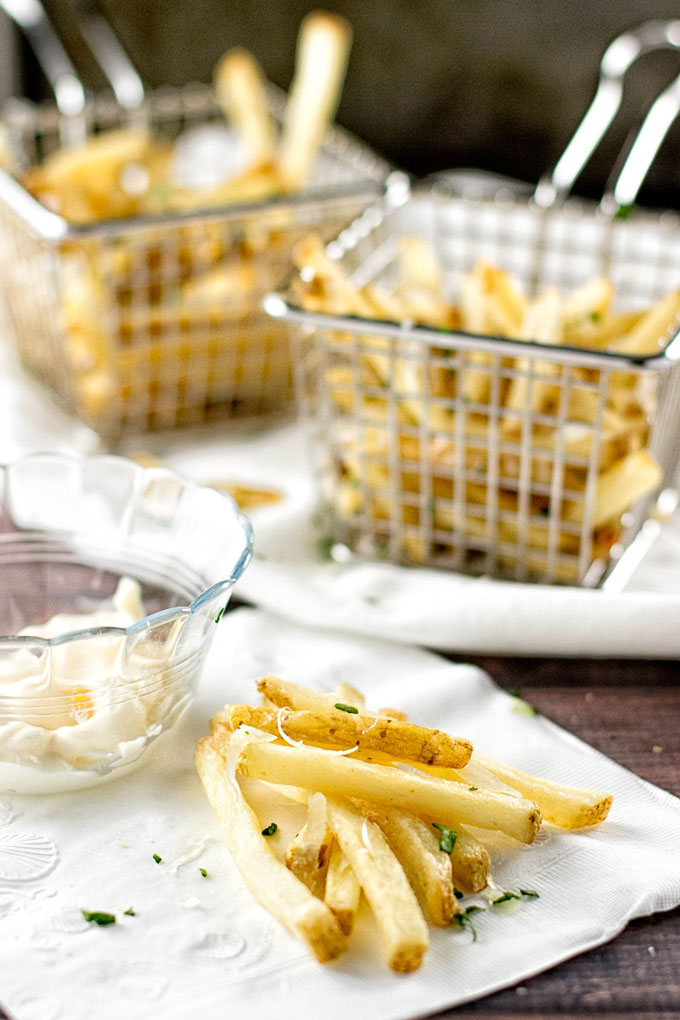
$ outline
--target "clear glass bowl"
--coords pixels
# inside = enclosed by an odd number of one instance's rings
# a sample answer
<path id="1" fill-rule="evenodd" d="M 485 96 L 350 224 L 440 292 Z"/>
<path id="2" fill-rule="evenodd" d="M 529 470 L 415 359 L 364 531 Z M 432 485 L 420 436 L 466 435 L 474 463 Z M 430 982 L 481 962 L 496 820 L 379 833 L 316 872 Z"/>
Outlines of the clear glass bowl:
<path id="1" fill-rule="evenodd" d="M 49 792 L 86 786 L 135 767 L 151 743 L 175 724 L 193 697 L 210 644 L 232 590 L 252 556 L 252 529 L 229 496 L 194 484 L 162 468 L 146 469 L 116 456 L 70 457 L 59 454 L 34 454 L 0 468 L 0 636 L 0 695 L 0 789 L 21 792 Z"/>

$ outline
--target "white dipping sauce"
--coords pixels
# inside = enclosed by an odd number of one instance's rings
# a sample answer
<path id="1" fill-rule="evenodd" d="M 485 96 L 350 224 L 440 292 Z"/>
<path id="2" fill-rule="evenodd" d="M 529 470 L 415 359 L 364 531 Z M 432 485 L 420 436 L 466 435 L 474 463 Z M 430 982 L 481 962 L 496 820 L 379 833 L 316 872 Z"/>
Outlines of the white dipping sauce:
<path id="1" fill-rule="evenodd" d="M 167 688 L 145 691 L 149 678 L 127 677 L 125 668 L 126 638 L 122 634 L 98 635 L 58 644 L 42 651 L 38 645 L 19 650 L 0 663 L 0 789 L 22 793 L 57 792 L 100 783 L 104 775 L 97 768 L 115 763 L 114 777 L 122 774 L 136 763 L 150 739 L 160 732 L 169 714 L 174 718 L 185 705 L 189 696 L 168 698 Z M 24 627 L 19 636 L 51 638 L 71 632 L 102 627 L 126 628 L 145 617 L 139 583 L 123 576 L 112 599 L 112 608 L 85 614 L 58 614 L 42 625 Z M 167 658 L 154 656 L 148 660 L 149 673 L 157 674 L 169 664 L 170 646 Z M 25 700 L 12 713 L 11 698 L 31 698 L 30 707 Z"/>

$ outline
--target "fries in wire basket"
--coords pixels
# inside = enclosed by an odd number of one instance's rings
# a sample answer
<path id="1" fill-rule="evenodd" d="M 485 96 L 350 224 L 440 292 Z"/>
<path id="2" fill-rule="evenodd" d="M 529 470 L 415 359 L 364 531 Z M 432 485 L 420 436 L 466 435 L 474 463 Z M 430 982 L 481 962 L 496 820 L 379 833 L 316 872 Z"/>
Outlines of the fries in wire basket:
<path id="1" fill-rule="evenodd" d="M 351 28 L 342 18 L 319 10 L 305 17 L 299 32 L 295 76 L 285 103 L 273 93 L 255 59 L 243 49 L 229 50 L 216 67 L 213 86 L 150 92 L 141 108 L 128 114 L 104 97 L 93 100 L 83 113 L 87 141 L 72 148 L 62 148 L 59 118 L 39 109 L 33 123 L 9 127 L 16 151 L 12 172 L 33 201 L 13 206 L 15 191 L 0 189 L 0 220 L 7 236 L 0 250 L 6 294 L 22 362 L 56 392 L 62 402 L 108 439 L 132 432 L 207 422 L 235 413 L 272 413 L 292 399 L 291 360 L 287 331 L 260 310 L 260 298 L 290 270 L 290 248 L 311 228 L 331 237 L 381 194 L 390 169 L 372 152 L 339 131 L 330 131 L 342 88 L 351 42 Z M 45 208 L 63 218 L 45 227 Z"/>
<path id="2" fill-rule="evenodd" d="M 40 165 L 32 167 L 19 176 L 24 185 L 41 202 L 73 223 L 86 224 L 105 219 L 148 215 L 161 212 L 183 212 L 238 203 L 250 203 L 301 190 L 308 184 L 324 135 L 335 114 L 343 84 L 351 41 L 351 28 L 340 16 L 316 11 L 305 18 L 299 33 L 296 69 L 280 133 L 272 114 L 265 77 L 254 56 L 239 47 L 228 51 L 217 64 L 214 76 L 215 95 L 227 122 L 233 126 L 245 151 L 239 161 L 246 164 L 235 173 L 227 151 L 223 152 L 224 168 L 220 179 L 212 184 L 202 181 L 198 166 L 189 176 L 178 163 L 179 155 L 174 144 L 144 127 L 127 127 L 103 131 L 78 146 L 55 151 Z M 186 175 L 197 180 L 193 185 L 183 180 Z"/>
<path id="3" fill-rule="evenodd" d="M 455 301 L 444 293 L 443 274 L 431 250 L 420 237 L 403 235 L 386 241 L 374 262 L 387 259 L 383 249 L 394 252 L 388 273 L 371 275 L 368 263 L 351 276 L 341 261 L 329 257 L 319 237 L 309 236 L 294 251 L 299 274 L 291 284 L 293 302 L 307 312 L 344 317 L 352 329 L 319 325 L 299 358 L 302 395 L 310 416 L 325 415 L 320 431 L 328 465 L 325 493 L 332 515 L 332 536 L 354 548 L 417 564 L 466 567 L 462 554 L 485 556 L 484 571 L 561 582 L 580 582 L 594 559 L 605 560 L 622 533 L 622 516 L 640 499 L 658 489 L 664 474 L 648 447 L 656 403 L 654 380 L 637 368 L 606 371 L 588 364 L 587 351 L 646 357 L 659 353 L 677 326 L 680 310 L 680 289 L 648 308 L 618 311 L 611 281 L 596 275 L 568 293 L 551 286 L 532 298 L 513 275 L 481 259 L 459 279 Z M 456 331 L 486 339 L 533 341 L 525 356 L 456 347 Z M 404 335 L 395 336 L 357 329 L 362 319 L 404 324 Z M 416 336 L 414 325 L 440 330 L 441 342 Z M 536 342 L 556 351 L 556 361 L 543 356 Z"/>
<path id="4" fill-rule="evenodd" d="M 429 945 L 428 925 L 474 929 L 470 915 L 481 907 L 464 904 L 464 894 L 479 893 L 492 883 L 484 835 L 501 832 L 520 843 L 531 844 L 544 821 L 566 829 L 598 824 L 605 820 L 613 799 L 607 794 L 568 787 L 531 776 L 476 751 L 468 740 L 409 722 L 402 713 L 389 709 L 369 712 L 359 691 L 347 685 L 330 695 L 273 677 L 264 677 L 257 685 L 263 697 L 263 705 L 229 705 L 211 719 L 211 735 L 201 740 L 196 751 L 197 769 L 230 853 L 252 895 L 293 934 L 305 941 L 313 955 L 322 963 L 336 958 L 346 949 L 362 895 L 370 908 L 388 967 L 403 974 L 418 968 Z M 254 780 L 307 808 L 304 824 L 286 848 L 280 845 L 275 821 L 257 817 L 242 788 L 239 777 Z M 488 904 L 540 897 L 536 890 L 504 891 L 494 889 Z"/>

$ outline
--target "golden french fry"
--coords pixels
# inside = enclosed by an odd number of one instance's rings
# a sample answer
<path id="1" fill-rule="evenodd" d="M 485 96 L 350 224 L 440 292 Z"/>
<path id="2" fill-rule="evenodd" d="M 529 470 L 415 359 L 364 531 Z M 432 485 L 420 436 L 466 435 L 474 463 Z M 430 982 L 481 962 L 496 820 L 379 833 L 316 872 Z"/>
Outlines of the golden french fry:
<path id="1" fill-rule="evenodd" d="M 581 328 L 589 323 L 598 324 L 607 312 L 612 301 L 614 292 L 611 282 L 603 277 L 595 277 L 588 280 L 563 299 L 561 306 L 562 327 L 565 332 Z"/>
<path id="2" fill-rule="evenodd" d="M 634 355 L 651 355 L 659 353 L 663 346 L 670 338 L 671 332 L 677 329 L 680 312 L 680 290 L 676 290 L 660 300 L 643 314 L 639 321 L 628 333 L 612 343 L 611 349 L 619 353 Z"/>
<path id="3" fill-rule="evenodd" d="M 221 480 L 206 480 L 203 485 L 225 492 L 233 498 L 241 510 L 253 510 L 261 506 L 274 504 L 280 502 L 283 497 L 281 491 Z"/>
<path id="4" fill-rule="evenodd" d="M 486 301 L 482 282 L 477 273 L 468 273 L 461 279 L 460 295 L 462 322 L 462 328 L 468 332 L 478 334 L 488 333 Z M 490 356 L 484 352 L 466 351 L 466 366 L 463 373 L 462 392 L 466 400 L 472 403 L 487 403 L 490 391 L 490 378 L 488 372 L 479 371 L 467 366 L 488 366 L 492 363 Z"/>
<path id="5" fill-rule="evenodd" d="M 199 742 L 196 753 L 196 763 L 203 786 L 220 825 L 221 832 L 234 861 L 252 895 L 281 923 L 293 934 L 303 939 L 320 962 L 325 962 L 335 958 L 346 949 L 346 940 L 333 914 L 323 902 L 317 898 L 282 864 L 275 858 L 267 841 L 261 834 L 261 826 L 254 813 L 241 794 L 225 774 L 225 762 L 207 738 Z"/>
<path id="6" fill-rule="evenodd" d="M 654 490 L 662 481 L 662 471 L 647 450 L 638 450 L 615 462 L 598 476 L 593 517 L 593 527 L 597 528 L 618 517 L 638 499 Z M 583 513 L 583 504 L 577 503 L 565 504 L 564 518 L 580 524 Z"/>
<path id="7" fill-rule="evenodd" d="M 268 676 L 259 682 L 258 688 L 268 700 L 287 710 L 278 717 L 273 713 L 244 706 L 230 706 L 216 716 L 234 729 L 243 722 L 276 734 L 281 728 L 291 739 L 334 744 L 341 747 L 356 747 L 360 750 L 379 749 L 399 758 L 454 768 L 463 766 L 469 759 L 473 747 L 468 741 L 457 738 L 438 730 L 420 726 L 398 719 L 347 712 L 332 705 L 323 710 L 301 710 L 281 705 L 282 699 L 298 704 L 297 685 L 286 684 Z"/>
<path id="8" fill-rule="evenodd" d="M 228 51 L 219 62 L 214 73 L 214 85 L 217 98 L 227 118 L 236 128 L 247 145 L 253 164 L 271 163 L 275 158 L 276 135 L 269 108 L 263 72 L 254 57 L 245 49 L 235 48 Z"/>
<path id="9" fill-rule="evenodd" d="M 621 337 L 630 332 L 639 321 L 644 313 L 639 311 L 616 312 L 609 310 L 598 317 L 597 315 L 571 323 L 564 323 L 564 345 L 603 350 L 611 346 Z"/>
<path id="10" fill-rule="evenodd" d="M 315 895 L 323 898 L 323 892 L 332 841 L 332 833 L 328 825 L 326 799 L 322 793 L 311 793 L 307 800 L 307 816 L 305 824 L 292 841 L 286 853 L 286 865 Z"/>
<path id="11" fill-rule="evenodd" d="M 328 798 L 329 821 L 342 850 L 362 887 L 374 916 L 389 967 L 398 973 L 408 973 L 418 968 L 429 945 L 429 938 L 426 924 L 414 893 L 401 866 L 378 827 L 349 806 L 334 798 Z"/>
<path id="12" fill-rule="evenodd" d="M 474 838 L 461 823 L 456 823 L 455 828 L 457 835 L 453 851 L 450 856 L 453 880 L 456 887 L 465 892 L 471 893 L 480 891 L 487 886 L 490 860 L 488 852 L 478 840 Z"/>
<path id="13" fill-rule="evenodd" d="M 517 411 L 518 415 L 505 418 L 502 425 L 503 434 L 512 434 L 521 430 L 521 415 L 525 410 L 541 412 L 552 397 L 556 386 L 541 379 L 534 379 L 531 383 L 528 374 L 532 371 L 541 376 L 557 374 L 558 368 L 552 363 L 540 359 L 517 358 L 516 363 L 517 370 L 523 373 L 511 381 L 505 400 L 505 406 L 508 410 Z M 520 339 L 554 345 L 559 344 L 562 338 L 560 312 L 560 301 L 558 289 L 552 286 L 528 305 L 520 330 Z"/>
<path id="14" fill-rule="evenodd" d="M 361 895 L 361 886 L 338 842 L 334 840 L 332 844 L 330 858 L 327 871 L 324 895 L 324 901 L 336 917 L 341 931 L 346 935 L 350 935 L 352 930 Z"/>
<path id="15" fill-rule="evenodd" d="M 604 793 L 563 786 L 550 781 L 529 775 L 517 769 L 497 761 L 488 755 L 475 751 L 473 757 L 473 762 L 477 762 L 502 781 L 521 793 L 523 797 L 529 797 L 538 804 L 545 820 L 564 828 L 573 829 L 601 823 L 605 819 L 612 804 L 612 796 Z"/>
<path id="16" fill-rule="evenodd" d="M 522 842 L 531 843 L 537 834 L 541 819 L 539 807 L 527 800 L 481 790 L 473 792 L 456 783 L 423 775 L 414 769 L 387 768 L 313 747 L 305 746 L 298 748 L 261 743 L 247 745 L 239 756 L 238 769 L 244 776 L 287 785 L 310 787 L 331 796 L 348 796 L 391 807 L 399 807 L 425 818 L 447 825 L 459 822 L 483 828 L 503 831 Z"/>
<path id="17" fill-rule="evenodd" d="M 127 128 L 107 131 L 89 139 L 82 145 L 55 151 L 42 165 L 27 171 L 23 178 L 25 187 L 51 208 L 72 222 L 85 223 L 97 219 L 136 214 L 142 196 L 125 190 L 122 184 L 122 175 L 125 167 L 131 165 L 143 165 L 150 155 L 152 143 L 150 135 L 142 129 Z"/>
<path id="18" fill-rule="evenodd" d="M 296 711 L 324 712 L 332 710 L 338 701 L 337 696 L 332 693 L 324 693 L 302 685 L 292 683 L 273 676 L 265 676 L 255 684 L 259 692 L 273 704 L 279 707 L 292 709 Z"/>
<path id="19" fill-rule="evenodd" d="M 468 741 L 460 740 L 442 732 L 403 721 L 399 718 L 351 714 L 334 708 L 321 712 L 281 708 L 277 711 L 266 708 L 246 705 L 230 705 L 215 715 L 211 724 L 218 740 L 228 742 L 230 732 L 242 725 L 250 726 L 295 741 L 355 749 L 362 752 L 378 750 L 403 760 L 455 768 L 464 766 L 469 759 L 473 747 Z M 268 700 L 276 704 L 273 697 L 263 689 Z M 220 738 L 218 730 L 225 727 L 225 733 Z"/>
<path id="20" fill-rule="evenodd" d="M 397 809 L 381 810 L 369 804 L 359 804 L 362 811 L 379 826 L 405 871 L 411 886 L 421 891 L 428 915 L 433 924 L 445 927 L 450 925 L 454 914 L 460 909 L 454 891 L 450 853 L 439 849 L 439 838 L 434 829 L 418 817 Z"/>
<path id="21" fill-rule="evenodd" d="M 323 12 L 316 12 L 307 16 L 303 21 L 298 38 L 295 75 L 289 94 L 278 157 L 278 165 L 285 188 L 296 191 L 307 183 L 323 137 L 335 114 L 344 78 L 351 42 L 351 28 L 343 18 Z"/>
<path id="22" fill-rule="evenodd" d="M 350 684 L 344 682 L 337 685 L 335 690 L 336 702 L 339 702 L 357 707 L 360 714 L 365 714 L 366 708 L 364 695 L 357 688 Z"/>

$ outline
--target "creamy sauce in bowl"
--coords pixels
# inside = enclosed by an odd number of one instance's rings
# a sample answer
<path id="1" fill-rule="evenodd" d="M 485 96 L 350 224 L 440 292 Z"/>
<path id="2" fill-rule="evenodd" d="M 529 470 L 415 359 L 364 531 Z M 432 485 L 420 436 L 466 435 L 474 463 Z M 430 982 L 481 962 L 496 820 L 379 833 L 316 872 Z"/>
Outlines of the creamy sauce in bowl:
<path id="1" fill-rule="evenodd" d="M 178 720 L 192 697 L 187 676 L 173 677 L 170 664 L 184 620 L 168 626 L 165 641 L 146 646 L 139 642 L 131 654 L 129 636 L 120 631 L 145 618 L 139 583 L 125 576 L 120 580 L 110 607 L 84 614 L 57 614 L 44 624 L 25 627 L 17 636 L 26 638 L 26 644 L 13 649 L 0 660 L 0 789 L 22 793 L 57 792 L 92 785 L 111 775 L 118 776 L 136 765 L 149 743 Z M 78 631 L 88 632 L 81 637 L 50 645 L 31 644 L 30 637 L 52 639 Z M 112 632 L 90 633 L 101 628 L 120 628 Z"/>

